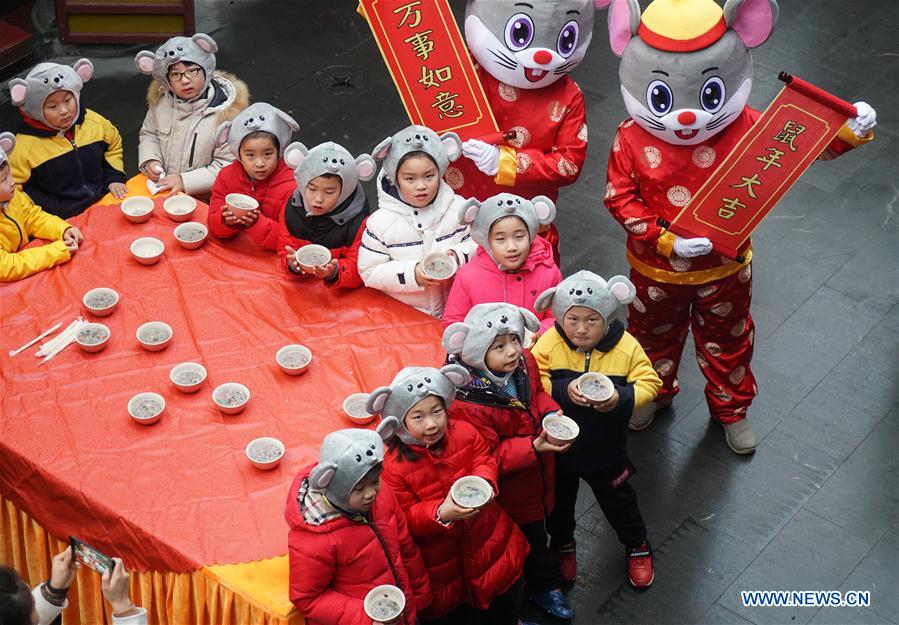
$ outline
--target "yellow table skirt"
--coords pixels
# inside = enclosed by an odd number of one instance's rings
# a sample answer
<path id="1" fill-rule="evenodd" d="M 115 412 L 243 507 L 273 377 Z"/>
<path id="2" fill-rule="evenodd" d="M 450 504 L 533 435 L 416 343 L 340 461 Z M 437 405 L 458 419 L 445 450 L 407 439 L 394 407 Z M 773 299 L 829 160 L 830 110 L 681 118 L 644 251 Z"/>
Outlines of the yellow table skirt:
<path id="1" fill-rule="evenodd" d="M 296 614 L 287 598 L 288 574 L 287 556 L 269 560 L 246 564 L 213 566 L 188 573 L 154 572 L 131 572 L 131 600 L 149 611 L 149 623 L 157 625 L 301 625 L 305 620 Z M 37 522 L 0 495 L 0 562 L 16 569 L 32 587 L 49 578 L 52 558 L 69 544 L 50 535 Z M 112 624 L 111 614 L 102 596 L 99 575 L 83 566 L 69 593 L 69 605 L 63 613 L 63 625 Z"/>

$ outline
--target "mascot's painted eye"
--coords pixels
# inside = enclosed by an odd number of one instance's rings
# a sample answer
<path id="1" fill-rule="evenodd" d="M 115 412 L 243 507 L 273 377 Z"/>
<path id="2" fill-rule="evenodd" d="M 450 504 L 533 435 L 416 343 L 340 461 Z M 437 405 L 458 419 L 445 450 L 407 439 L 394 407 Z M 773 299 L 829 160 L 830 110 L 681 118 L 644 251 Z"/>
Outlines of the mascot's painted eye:
<path id="1" fill-rule="evenodd" d="M 412 392 L 414 390 L 414 386 L 412 384 L 408 384 L 407 386 L 407 390 L 410 392 Z"/>
<path id="2" fill-rule="evenodd" d="M 432 382 L 431 378 L 427 377 L 426 378 L 425 376 L 424 381 L 429 384 Z"/>
<path id="3" fill-rule="evenodd" d="M 504 324 L 505 324 L 508 322 L 508 318 L 506 315 L 502 315 L 500 319 L 500 322 Z"/>
<path id="4" fill-rule="evenodd" d="M 569 294 L 569 295 L 573 295 L 575 291 L 575 290 L 574 288 L 570 289 Z"/>
<path id="5" fill-rule="evenodd" d="M 710 113 L 716 113 L 723 107 L 725 100 L 725 95 L 726 91 L 725 86 L 721 78 L 716 76 L 708 79 L 702 87 L 700 94 L 700 102 L 704 110 Z"/>
<path id="6" fill-rule="evenodd" d="M 577 21 L 568 21 L 561 30 L 558 38 L 557 49 L 560 55 L 566 58 L 570 57 L 573 53 L 577 46 L 579 35 L 579 27 Z"/>
<path id="7" fill-rule="evenodd" d="M 512 51 L 520 51 L 526 49 L 533 40 L 535 29 L 532 19 L 527 15 L 522 12 L 511 17 L 507 23 L 505 31 L 506 44 Z"/>
<path id="8" fill-rule="evenodd" d="M 355 458 L 357 462 L 361 462 L 362 460 L 362 459 L 361 455 L 357 454 L 355 457 Z"/>
<path id="9" fill-rule="evenodd" d="M 592 288 L 589 287 L 586 289 L 588 294 L 592 295 L 593 293 L 593 292 Z"/>
<path id="10" fill-rule="evenodd" d="M 340 159 L 340 161 L 339 161 L 341 165 L 345 165 L 346 163 L 344 159 Z"/>
<path id="11" fill-rule="evenodd" d="M 669 86 L 664 82 L 660 80 L 653 80 L 648 87 L 646 99 L 650 108 L 656 115 L 661 116 L 666 114 L 672 109 L 673 101 L 673 95 Z"/>

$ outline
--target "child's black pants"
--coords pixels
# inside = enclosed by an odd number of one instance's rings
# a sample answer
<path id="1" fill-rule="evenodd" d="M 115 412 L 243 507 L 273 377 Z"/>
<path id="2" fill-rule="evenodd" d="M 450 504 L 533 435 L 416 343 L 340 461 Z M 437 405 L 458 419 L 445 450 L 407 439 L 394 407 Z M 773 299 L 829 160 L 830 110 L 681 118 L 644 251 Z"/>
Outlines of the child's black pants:
<path id="1" fill-rule="evenodd" d="M 561 587 L 560 572 L 558 560 L 548 547 L 548 538 L 544 519 L 533 522 L 519 525 L 531 548 L 524 564 L 525 591 L 527 595 L 538 594 Z"/>
<path id="2" fill-rule="evenodd" d="M 554 510 L 547 519 L 546 528 L 551 538 L 551 547 L 556 548 L 574 540 L 575 523 L 575 508 L 580 478 L 584 480 L 590 487 L 605 516 L 616 533 L 621 543 L 628 548 L 638 547 L 645 541 L 647 532 L 638 504 L 636 492 L 626 479 L 617 487 L 612 487 L 612 479 L 607 469 L 583 474 L 560 472 L 556 474 L 556 498 Z"/>

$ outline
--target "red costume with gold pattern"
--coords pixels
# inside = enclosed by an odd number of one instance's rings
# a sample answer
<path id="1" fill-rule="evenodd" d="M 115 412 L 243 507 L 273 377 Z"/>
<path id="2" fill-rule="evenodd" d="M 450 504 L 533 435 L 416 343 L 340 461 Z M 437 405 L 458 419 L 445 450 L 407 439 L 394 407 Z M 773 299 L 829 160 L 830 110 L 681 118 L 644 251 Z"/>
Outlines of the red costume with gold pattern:
<path id="1" fill-rule="evenodd" d="M 500 193 L 511 192 L 526 198 L 545 195 L 556 201 L 560 187 L 573 183 L 582 169 L 586 156 L 588 133 L 583 95 L 577 84 L 568 75 L 542 89 L 521 89 L 499 82 L 479 66 L 477 71 L 498 126 L 504 133 L 515 134 L 500 144 L 500 165 L 496 177 L 490 177 L 482 173 L 470 159 L 459 159 L 448 168 L 445 178 L 447 182 L 458 194 L 483 200 Z M 552 245 L 558 263 L 558 234 L 554 226 L 544 236 Z"/>

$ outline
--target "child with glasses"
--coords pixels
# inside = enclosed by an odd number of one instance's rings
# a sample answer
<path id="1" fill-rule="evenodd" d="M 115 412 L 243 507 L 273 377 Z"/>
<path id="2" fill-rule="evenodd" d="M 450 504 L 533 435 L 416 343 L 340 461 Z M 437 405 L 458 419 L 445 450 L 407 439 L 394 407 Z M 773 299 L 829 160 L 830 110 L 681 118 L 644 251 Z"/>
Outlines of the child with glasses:
<path id="1" fill-rule="evenodd" d="M 139 134 L 139 169 L 159 187 L 172 193 L 183 192 L 197 196 L 208 196 L 219 171 L 236 157 L 227 143 L 221 144 L 216 141 L 216 132 L 220 124 L 231 120 L 249 104 L 249 93 L 246 84 L 230 74 L 216 70 L 217 45 L 210 36 L 200 33 L 188 37 L 177 36 L 170 39 L 155 52 L 140 51 L 135 59 L 138 71 L 154 76 L 147 95 L 149 108 Z"/>

